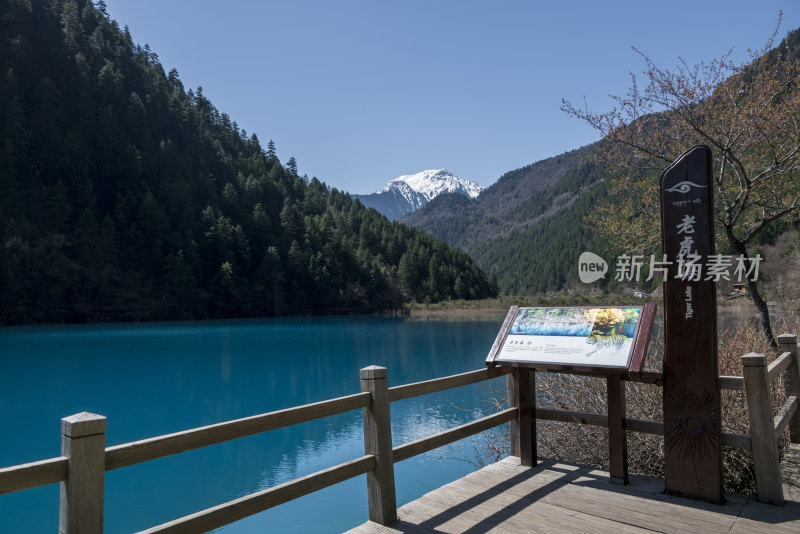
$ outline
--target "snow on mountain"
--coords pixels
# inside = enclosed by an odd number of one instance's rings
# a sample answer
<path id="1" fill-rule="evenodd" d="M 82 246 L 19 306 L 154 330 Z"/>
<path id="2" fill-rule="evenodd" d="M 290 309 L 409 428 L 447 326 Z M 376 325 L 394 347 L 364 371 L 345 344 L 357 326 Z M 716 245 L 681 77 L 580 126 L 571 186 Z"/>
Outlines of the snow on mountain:
<path id="1" fill-rule="evenodd" d="M 407 185 L 411 190 L 420 194 L 429 201 L 443 192 L 454 192 L 463 194 L 475 199 L 484 188 L 479 184 L 462 179 L 443 169 L 437 170 L 427 170 L 416 174 L 401 176 L 392 180 L 382 189 L 375 193 L 385 192 L 394 187 L 402 188 L 401 184 Z"/>
<path id="2" fill-rule="evenodd" d="M 389 181 L 385 187 L 370 195 L 352 195 L 360 200 L 365 206 L 374 208 L 392 220 L 417 210 L 442 193 L 455 193 L 462 194 L 471 198 L 476 198 L 485 188 L 477 183 L 462 179 L 443 169 L 436 170 L 426 170 L 416 174 L 401 176 Z"/>

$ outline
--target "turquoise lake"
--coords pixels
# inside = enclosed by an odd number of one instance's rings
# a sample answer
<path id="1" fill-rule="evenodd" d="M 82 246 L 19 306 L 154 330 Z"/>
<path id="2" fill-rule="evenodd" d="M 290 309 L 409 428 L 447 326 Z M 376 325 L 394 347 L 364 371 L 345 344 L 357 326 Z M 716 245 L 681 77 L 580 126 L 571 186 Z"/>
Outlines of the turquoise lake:
<path id="1" fill-rule="evenodd" d="M 373 364 L 388 367 L 389 386 L 434 378 L 481 368 L 504 317 L 441 320 L 395 319 L 362 316 L 194 322 L 0 328 L 0 467 L 60 456 L 60 418 L 85 410 L 106 416 L 108 446 L 359 392 L 359 369 Z M 105 493 L 105 531 L 112 534 L 138 531 L 364 455 L 361 412 L 355 411 L 108 472 Z M 346 530 L 367 521 L 366 480 L 361 476 L 216 530 L 225 533 L 332 533 Z M 391 404 L 393 439 L 395 446 L 491 414 L 487 382 Z M 394 465 L 398 506 L 476 469 L 474 452 L 482 448 L 482 437 L 476 436 Z M 53 532 L 58 530 L 59 486 L 55 485 L 0 496 L 0 532 L 29 533 Z"/>

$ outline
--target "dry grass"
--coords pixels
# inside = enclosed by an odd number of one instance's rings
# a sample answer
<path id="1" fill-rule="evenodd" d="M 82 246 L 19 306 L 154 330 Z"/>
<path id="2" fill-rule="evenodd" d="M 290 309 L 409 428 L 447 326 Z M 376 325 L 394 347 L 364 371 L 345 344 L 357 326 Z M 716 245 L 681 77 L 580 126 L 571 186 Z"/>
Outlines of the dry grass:
<path id="1" fill-rule="evenodd" d="M 606 428 L 538 420 L 537 425 L 537 443 L 539 456 L 568 462 L 608 468 L 608 433 Z M 606 397 L 605 379 L 561 374 L 536 373 L 537 407 L 607 414 Z M 719 375 L 742 376 L 741 355 L 753 352 L 767 355 L 768 361 L 772 361 L 777 355 L 763 338 L 755 322 L 742 320 L 737 327 L 723 330 L 719 333 Z M 664 476 L 664 437 L 632 432 L 628 432 L 628 463 L 630 472 L 658 477 Z M 659 386 L 628 382 L 626 388 L 627 418 L 663 421 L 662 390 Z M 752 457 L 749 451 L 724 447 L 724 480 L 726 492 L 756 493 Z M 744 391 L 722 390 L 723 431 L 738 434 L 749 434 L 748 416 Z M 487 436 L 483 452 L 489 461 L 501 458 L 508 454 L 508 431 Z M 652 339 L 646 367 L 650 371 L 662 372 L 663 352 L 663 336 L 659 335 Z M 776 332 L 800 332 L 800 320 L 794 317 L 788 319 L 778 319 L 773 326 Z M 773 409 L 777 409 L 785 401 L 784 382 L 779 378 L 772 388 Z M 498 407 L 505 404 L 505 392 L 502 386 L 491 395 Z M 785 445 L 787 435 L 781 437 L 781 451 Z"/>

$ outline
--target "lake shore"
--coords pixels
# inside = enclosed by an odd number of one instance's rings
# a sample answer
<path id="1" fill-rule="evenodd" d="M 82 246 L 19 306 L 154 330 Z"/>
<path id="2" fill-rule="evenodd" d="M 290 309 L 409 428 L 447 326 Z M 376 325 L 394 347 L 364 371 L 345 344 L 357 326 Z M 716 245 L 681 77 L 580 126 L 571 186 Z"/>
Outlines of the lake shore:
<path id="1" fill-rule="evenodd" d="M 505 314 L 511 306 L 530 307 L 598 306 L 638 306 L 650 302 L 662 303 L 660 299 L 642 298 L 624 295 L 609 294 L 592 296 L 574 295 L 534 296 L 503 296 L 492 299 L 472 300 L 449 300 L 436 303 L 411 303 L 404 306 L 403 310 L 409 317 L 470 316 Z"/>

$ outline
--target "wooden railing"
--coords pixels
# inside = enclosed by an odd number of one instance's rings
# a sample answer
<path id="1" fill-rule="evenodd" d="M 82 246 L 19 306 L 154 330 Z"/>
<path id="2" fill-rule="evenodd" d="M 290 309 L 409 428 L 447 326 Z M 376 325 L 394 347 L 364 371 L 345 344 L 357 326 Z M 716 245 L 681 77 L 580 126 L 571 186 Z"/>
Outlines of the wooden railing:
<path id="1" fill-rule="evenodd" d="M 535 411 L 537 419 L 607 427 L 608 423 L 608 415 L 604 414 L 542 408 L 537 407 Z M 664 422 L 625 418 L 622 425 L 625 430 L 648 434 L 659 435 L 664 435 Z M 658 372 L 643 372 L 634 374 L 626 374 L 621 377 L 623 381 L 663 386 L 663 374 Z M 752 450 L 750 435 L 723 432 L 722 439 L 722 445 L 747 450 Z M 742 376 L 719 376 L 721 389 L 744 390 L 746 385 Z M 576 371 L 554 371 L 566 374 L 574 374 L 582 376 L 606 376 L 595 373 Z"/>
<path id="2" fill-rule="evenodd" d="M 721 389 L 745 390 L 751 434 L 722 433 L 722 445 L 753 451 L 758 501 L 782 505 L 784 501 L 778 451 L 778 438 L 789 425 L 791 443 L 800 443 L 800 378 L 797 339 L 795 335 L 784 334 L 778 337 L 782 354 L 767 366 L 765 355 L 749 354 L 742 356 L 743 376 L 719 376 Z M 528 434 L 512 430 L 512 453 L 521 456 L 523 464 L 534 465 L 536 456 L 535 419 L 608 427 L 609 415 L 603 414 L 542 408 L 535 407 L 535 371 L 527 368 L 515 368 L 509 379 L 509 404 L 519 407 L 520 417 L 526 418 L 524 424 L 533 430 Z M 657 435 L 664 435 L 664 422 L 624 418 L 621 423 L 624 430 Z M 787 400 L 773 417 L 770 386 L 782 373 L 786 373 L 784 382 Z M 664 386 L 662 373 L 643 372 L 623 375 L 621 380 Z M 587 376 L 606 376 L 591 372 L 554 370 L 552 372 Z"/>
<path id="3" fill-rule="evenodd" d="M 800 393 L 800 367 L 798 363 L 798 352 L 797 337 L 793 335 L 780 335 L 778 339 L 782 354 L 768 366 L 764 355 L 751 353 L 742 357 L 743 371 L 747 401 L 758 497 L 760 501 L 783 505 L 784 501 L 783 489 L 779 461 L 777 439 L 788 425 L 790 429 L 790 442 L 800 444 L 800 412 L 798 408 Z M 787 400 L 779 410 L 777 416 L 773 416 L 770 399 L 770 387 L 783 372 L 787 374 L 784 382 Z"/>
<path id="4" fill-rule="evenodd" d="M 505 423 L 510 423 L 511 453 L 525 465 L 536 465 L 535 419 L 601 426 L 608 426 L 609 415 L 562 410 L 535 408 L 535 371 L 525 368 L 498 367 L 388 388 L 386 368 L 371 366 L 360 371 L 361 393 L 109 447 L 105 446 L 106 417 L 85 412 L 62 419 L 62 456 L 0 469 L 0 495 L 60 482 L 60 532 L 67 534 L 102 532 L 103 521 L 105 472 L 187 451 L 358 409 L 363 410 L 365 455 L 352 460 L 148 529 L 143 533 L 173 533 L 205 531 L 220 527 L 264 510 L 363 474 L 367 475 L 369 516 L 372 521 L 387 524 L 397 519 L 393 464 Z M 723 445 L 753 451 L 759 500 L 782 505 L 783 498 L 776 439 L 788 425 L 792 442 L 800 442 L 800 376 L 796 335 L 783 335 L 778 337 L 783 354 L 768 366 L 763 355 L 749 354 L 742 357 L 744 377 L 720 377 L 721 388 L 745 390 L 750 422 L 750 435 L 723 433 Z M 477 420 L 415 441 L 392 447 L 389 406 L 392 402 L 496 378 L 508 374 L 508 408 Z M 788 400 L 773 417 L 770 398 L 770 384 L 784 372 Z M 664 435 L 663 422 L 624 418 L 622 428 L 627 431 Z M 643 372 L 623 376 L 623 380 L 662 385 L 662 374 Z M 570 372 L 589 376 L 593 373 Z"/>
<path id="5" fill-rule="evenodd" d="M 386 368 L 371 366 L 360 371 L 361 392 L 352 395 L 108 447 L 105 443 L 106 417 L 85 412 L 62 419 L 62 456 L 45 460 L 0 469 L 0 495 L 61 482 L 59 529 L 64 534 L 89 534 L 102 532 L 103 526 L 105 472 L 183 452 L 358 409 L 363 410 L 365 455 L 352 460 L 151 528 L 141 533 L 191 533 L 212 530 L 286 502 L 367 473 L 369 518 L 384 524 L 397 519 L 393 464 L 513 420 L 517 417 L 517 408 L 511 408 L 425 438 L 393 447 L 388 407 L 391 402 L 449 389 L 499 377 L 512 372 L 509 368 L 484 369 L 432 380 L 388 388 Z"/>

